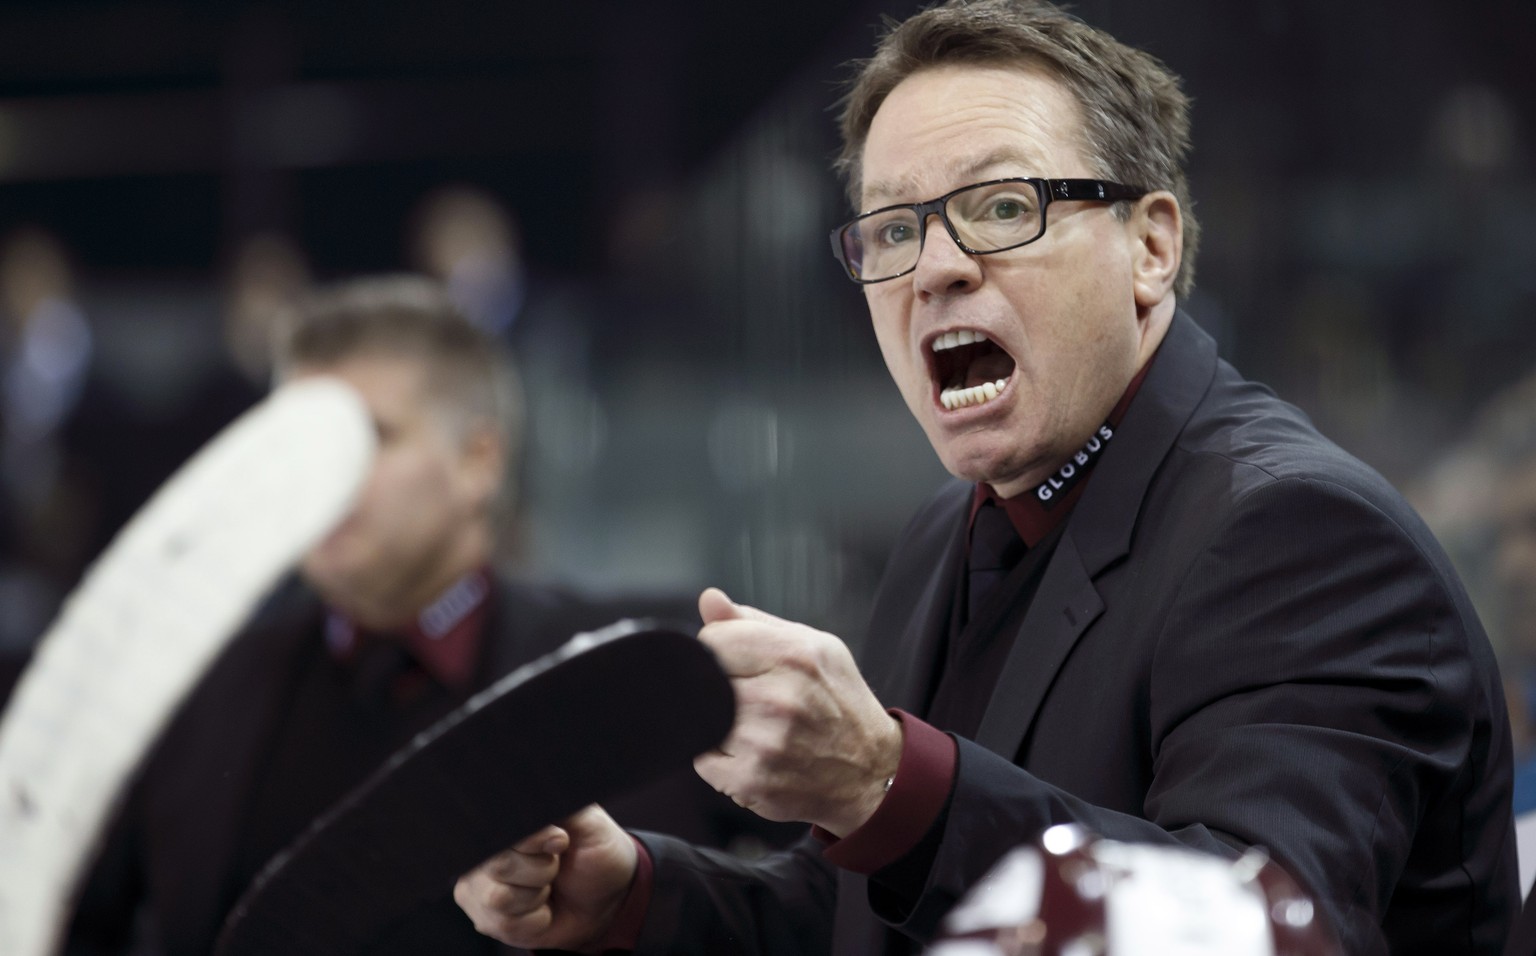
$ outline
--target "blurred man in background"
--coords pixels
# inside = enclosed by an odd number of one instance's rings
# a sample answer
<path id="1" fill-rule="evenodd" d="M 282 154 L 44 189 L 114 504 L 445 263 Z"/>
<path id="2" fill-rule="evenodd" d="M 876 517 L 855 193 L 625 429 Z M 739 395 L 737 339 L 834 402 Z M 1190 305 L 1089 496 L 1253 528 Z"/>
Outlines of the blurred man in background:
<path id="1" fill-rule="evenodd" d="M 179 713 L 141 773 L 80 902 L 68 952 L 76 954 L 146 952 L 175 956 L 209 953 L 226 914 L 263 864 L 396 749 L 496 678 L 560 645 L 573 634 L 628 616 L 691 616 L 691 607 L 663 599 L 596 600 L 511 579 L 492 570 L 492 516 L 510 503 L 503 477 L 519 446 L 521 405 L 507 358 L 484 332 L 469 324 L 436 282 L 398 276 L 360 281 L 315 295 L 300 309 L 275 363 L 282 382 L 322 375 L 339 378 L 360 393 L 375 422 L 380 446 L 355 509 L 303 560 L 302 577 L 280 591 L 219 660 Z M 615 812 L 722 846 L 751 818 L 688 775 L 637 796 Z M 404 917 L 381 952 L 450 954 L 498 952 L 452 905 L 447 888 L 437 904 Z"/>

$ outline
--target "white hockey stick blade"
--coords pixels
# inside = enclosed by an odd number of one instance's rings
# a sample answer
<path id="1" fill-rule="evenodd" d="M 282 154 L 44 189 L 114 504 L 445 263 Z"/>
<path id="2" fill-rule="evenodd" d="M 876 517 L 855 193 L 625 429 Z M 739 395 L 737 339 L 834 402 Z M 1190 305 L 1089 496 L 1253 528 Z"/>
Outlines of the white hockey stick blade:
<path id="1" fill-rule="evenodd" d="M 334 379 L 309 379 L 283 386 L 216 436 L 155 493 L 91 567 L 41 641 L 0 722 L 0 952 L 9 956 L 47 956 L 56 951 L 79 879 L 123 786 L 181 700 L 280 577 L 347 513 L 368 473 L 376 442 L 368 411 L 354 391 Z"/>

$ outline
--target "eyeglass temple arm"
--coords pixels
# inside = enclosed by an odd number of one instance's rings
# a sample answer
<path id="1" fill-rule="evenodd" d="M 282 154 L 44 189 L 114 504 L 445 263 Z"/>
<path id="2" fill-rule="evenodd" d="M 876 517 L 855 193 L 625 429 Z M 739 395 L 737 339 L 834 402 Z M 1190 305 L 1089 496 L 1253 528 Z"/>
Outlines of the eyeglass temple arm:
<path id="1" fill-rule="evenodd" d="M 1050 179 L 1044 181 L 1051 199 L 1058 200 L 1115 201 L 1138 199 L 1148 193 L 1145 189 L 1094 179 Z"/>

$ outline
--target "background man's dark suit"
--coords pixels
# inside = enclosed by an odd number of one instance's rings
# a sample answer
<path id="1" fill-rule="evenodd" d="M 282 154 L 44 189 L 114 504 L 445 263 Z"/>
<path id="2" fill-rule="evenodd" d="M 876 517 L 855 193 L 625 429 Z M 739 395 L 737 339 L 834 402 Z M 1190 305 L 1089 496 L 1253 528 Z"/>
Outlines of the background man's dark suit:
<path id="1" fill-rule="evenodd" d="M 121 953 L 132 932 L 133 908 L 141 897 L 149 897 L 170 956 L 208 953 L 225 916 L 245 886 L 238 859 L 241 836 L 250 826 L 249 802 L 259 788 L 299 670 L 324 651 L 325 610 L 317 597 L 298 582 L 290 582 L 228 649 L 179 712 L 144 770 L 82 902 L 69 953 Z M 441 697 L 395 740 L 381 742 L 392 748 L 496 678 L 559 646 L 575 632 L 602 626 L 624 616 L 697 617 L 690 602 L 655 599 L 593 600 L 555 589 L 501 579 L 493 587 L 473 685 Z M 743 827 L 767 834 L 764 824 L 712 791 L 689 772 L 614 802 L 614 813 L 636 825 L 657 827 L 718 846 Z M 450 899 L 447 885 L 439 905 L 390 929 L 388 947 L 377 952 L 450 954 L 510 951 L 476 932 Z M 404 821 L 402 826 L 429 827 L 433 821 Z M 369 754 L 356 759 L 372 766 Z"/>
<path id="2" fill-rule="evenodd" d="M 1000 677 L 975 742 L 960 740 L 957 773 L 936 858 L 921 896 L 906 901 L 851 873 L 834 873 L 809 844 L 750 872 L 662 837 L 643 836 L 656 862 L 654 890 L 640 950 L 673 953 L 810 951 L 828 943 L 823 920 L 832 881 L 839 887 L 832 953 L 901 952 L 917 948 L 888 927 L 926 941 L 947 909 L 1004 851 L 1054 822 L 1079 821 L 1109 838 L 1186 844 L 1226 854 L 1246 844 L 1261 844 L 1316 894 L 1350 954 L 1496 952 L 1518 902 L 1509 805 L 1509 738 L 1497 673 L 1486 638 L 1444 555 L 1415 515 L 1379 476 L 1320 436 L 1302 414 L 1217 359 L 1213 341 L 1181 313 L 1066 526 Z M 964 569 L 964 528 L 972 487 L 955 481 L 924 506 L 897 546 L 874 610 L 861 668 L 884 703 L 924 714 L 936 655 Z M 718 879 L 720 868 L 735 869 L 740 880 Z"/>

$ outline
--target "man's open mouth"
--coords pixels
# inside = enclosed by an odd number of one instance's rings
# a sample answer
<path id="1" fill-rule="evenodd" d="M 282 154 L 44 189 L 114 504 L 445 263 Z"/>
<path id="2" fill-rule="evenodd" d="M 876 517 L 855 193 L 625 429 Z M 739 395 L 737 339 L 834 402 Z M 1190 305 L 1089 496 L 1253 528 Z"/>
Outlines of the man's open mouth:
<path id="1" fill-rule="evenodd" d="M 979 331 L 959 330 L 937 336 L 931 344 L 930 371 L 938 386 L 939 402 L 948 410 L 980 405 L 991 401 L 1004 391 L 1015 369 L 1014 359 Z"/>

